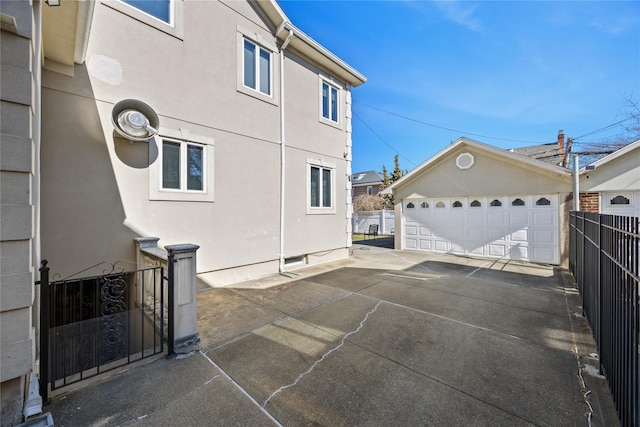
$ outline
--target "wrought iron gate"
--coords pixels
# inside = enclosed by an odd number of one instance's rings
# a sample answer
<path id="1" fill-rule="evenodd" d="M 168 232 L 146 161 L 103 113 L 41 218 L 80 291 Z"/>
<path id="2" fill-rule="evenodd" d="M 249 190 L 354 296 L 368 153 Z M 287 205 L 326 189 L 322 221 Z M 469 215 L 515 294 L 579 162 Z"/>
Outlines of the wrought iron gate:
<path id="1" fill-rule="evenodd" d="M 54 390 L 165 351 L 165 341 L 167 337 L 168 312 L 167 305 L 168 278 L 164 278 L 164 268 L 158 267 L 126 272 L 117 270 L 116 264 L 109 264 L 109 270 L 98 276 L 60 280 L 50 282 L 47 261 L 43 259 L 41 269 L 41 341 L 40 380 L 41 394 L 45 402 L 48 398 L 48 387 Z"/>

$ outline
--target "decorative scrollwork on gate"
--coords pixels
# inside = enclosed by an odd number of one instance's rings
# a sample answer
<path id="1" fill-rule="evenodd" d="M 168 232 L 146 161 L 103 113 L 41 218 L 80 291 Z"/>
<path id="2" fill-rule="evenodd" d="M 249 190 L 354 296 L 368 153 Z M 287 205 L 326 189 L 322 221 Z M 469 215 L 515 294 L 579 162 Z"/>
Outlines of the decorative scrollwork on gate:
<path id="1" fill-rule="evenodd" d="M 126 297 L 127 283 L 122 274 L 111 276 L 106 276 L 101 279 L 100 294 L 100 311 L 102 322 L 102 351 L 101 358 L 103 362 L 114 360 L 127 355 L 126 338 L 128 316 L 127 315 L 127 306 Z"/>

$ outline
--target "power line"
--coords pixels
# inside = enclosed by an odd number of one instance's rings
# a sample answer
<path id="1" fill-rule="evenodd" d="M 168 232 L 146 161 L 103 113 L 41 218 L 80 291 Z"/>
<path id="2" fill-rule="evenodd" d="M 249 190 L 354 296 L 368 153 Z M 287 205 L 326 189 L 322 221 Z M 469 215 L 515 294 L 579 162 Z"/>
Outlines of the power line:
<path id="1" fill-rule="evenodd" d="M 581 138 L 610 129 L 621 124 L 631 118 L 628 117 L 624 119 L 612 124 L 606 126 L 597 130 L 589 132 L 578 137 L 574 138 L 574 141 Z"/>
<path id="2" fill-rule="evenodd" d="M 523 140 L 507 138 L 498 137 L 474 133 L 455 129 L 437 125 L 430 123 L 424 121 L 388 111 L 354 100 L 353 103 L 358 104 L 371 109 L 406 120 L 421 124 L 439 129 L 457 133 L 463 135 L 468 135 L 485 138 L 505 141 L 538 144 L 545 144 L 550 142 L 548 141 L 543 142 L 537 141 Z"/>
<path id="3" fill-rule="evenodd" d="M 352 114 L 366 127 L 370 130 L 372 134 L 373 134 L 385 144 L 389 147 L 397 154 L 404 159 L 415 166 L 417 166 L 417 164 L 412 161 L 402 154 L 394 147 L 378 134 L 356 113 L 352 110 Z"/>

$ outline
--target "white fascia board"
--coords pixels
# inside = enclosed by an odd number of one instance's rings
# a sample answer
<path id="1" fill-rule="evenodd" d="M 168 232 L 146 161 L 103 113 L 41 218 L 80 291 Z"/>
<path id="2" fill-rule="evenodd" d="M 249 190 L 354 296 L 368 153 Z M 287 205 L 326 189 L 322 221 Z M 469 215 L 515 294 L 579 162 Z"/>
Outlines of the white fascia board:
<path id="1" fill-rule="evenodd" d="M 640 139 L 636 141 L 627 145 L 612 153 L 588 165 L 596 168 L 601 166 L 613 160 L 625 155 L 629 152 L 632 151 L 640 146 Z M 579 174 L 583 174 L 590 171 L 586 171 L 586 165 L 580 169 Z"/>

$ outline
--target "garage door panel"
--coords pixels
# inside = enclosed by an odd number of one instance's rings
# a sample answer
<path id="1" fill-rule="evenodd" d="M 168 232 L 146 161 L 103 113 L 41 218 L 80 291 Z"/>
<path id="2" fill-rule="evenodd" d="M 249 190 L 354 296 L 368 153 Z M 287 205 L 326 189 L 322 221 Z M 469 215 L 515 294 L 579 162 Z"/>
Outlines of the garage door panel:
<path id="1" fill-rule="evenodd" d="M 538 262 L 547 263 L 551 263 L 551 264 L 555 263 L 555 247 L 533 247 L 533 255 L 534 259 Z"/>
<path id="2" fill-rule="evenodd" d="M 408 238 L 406 239 L 405 240 L 405 247 L 408 249 L 417 249 L 417 239 L 412 239 Z"/>
<path id="3" fill-rule="evenodd" d="M 509 257 L 510 259 L 519 260 L 528 260 L 529 258 L 528 247 L 523 245 L 514 245 L 509 247 Z"/>
<path id="4" fill-rule="evenodd" d="M 507 252 L 506 247 L 506 245 L 502 244 L 489 244 L 488 247 L 488 255 L 501 257 L 505 256 Z"/>
<path id="5" fill-rule="evenodd" d="M 472 212 L 474 211 L 468 213 L 468 224 L 473 225 L 484 225 L 485 221 L 485 218 L 484 213 L 480 212 Z"/>
<path id="6" fill-rule="evenodd" d="M 406 235 L 409 236 L 413 236 L 417 235 L 417 226 L 412 225 L 408 225 L 405 227 Z"/>
<path id="7" fill-rule="evenodd" d="M 449 220 L 450 224 L 464 224 L 465 215 L 464 212 L 457 211 L 450 213 Z M 456 209 L 460 209 L 462 208 L 458 208 Z"/>
<path id="8" fill-rule="evenodd" d="M 529 217 L 528 212 L 509 212 L 509 225 L 527 225 L 529 222 Z"/>
<path id="9" fill-rule="evenodd" d="M 529 237 L 529 234 L 527 229 L 521 229 L 515 231 L 510 234 L 510 239 L 511 241 L 520 242 L 527 242 Z"/>
<path id="10" fill-rule="evenodd" d="M 505 227 L 488 227 L 487 230 L 487 239 L 489 242 L 506 240 L 506 235 L 508 234 Z"/>
<path id="11" fill-rule="evenodd" d="M 533 230 L 532 237 L 532 243 L 536 244 L 545 245 L 552 245 L 556 242 L 555 237 L 555 233 L 553 229 L 541 230 Z"/>
<path id="12" fill-rule="evenodd" d="M 419 229 L 419 235 L 422 236 L 427 236 L 427 237 L 432 235 L 430 228 L 422 226 L 420 226 Z"/>
<path id="13" fill-rule="evenodd" d="M 445 225 L 449 223 L 448 219 L 449 219 L 447 214 L 441 213 L 437 213 L 432 215 L 432 223 L 435 225 Z"/>
<path id="14" fill-rule="evenodd" d="M 430 240 L 424 239 L 420 239 L 420 249 L 429 251 L 433 249 L 432 241 Z"/>
<path id="15" fill-rule="evenodd" d="M 434 250 L 438 252 L 447 252 L 449 247 L 448 241 L 446 240 L 435 240 L 434 243 Z"/>
<path id="16" fill-rule="evenodd" d="M 554 212 L 550 212 L 533 212 L 533 225 L 548 226 L 554 226 L 556 216 Z"/>
<path id="17" fill-rule="evenodd" d="M 487 213 L 487 223 L 491 225 L 498 225 L 496 224 L 504 225 L 505 223 L 506 213 L 504 212 L 491 212 Z"/>
<path id="18" fill-rule="evenodd" d="M 484 232 L 483 228 L 479 227 L 473 227 L 468 230 L 468 236 L 470 241 L 474 241 L 476 242 L 481 241 L 483 240 Z"/>

